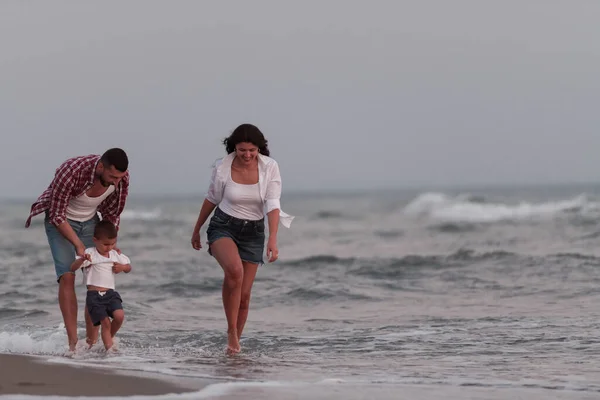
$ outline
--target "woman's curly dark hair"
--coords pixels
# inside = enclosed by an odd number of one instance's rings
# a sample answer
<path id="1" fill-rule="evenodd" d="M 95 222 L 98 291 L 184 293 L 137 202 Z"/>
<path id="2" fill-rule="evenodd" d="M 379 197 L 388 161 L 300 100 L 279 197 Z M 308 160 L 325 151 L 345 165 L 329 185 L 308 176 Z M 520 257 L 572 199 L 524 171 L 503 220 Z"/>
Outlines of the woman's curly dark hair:
<path id="1" fill-rule="evenodd" d="M 229 154 L 234 152 L 237 144 L 242 143 L 251 143 L 258 147 L 259 153 L 266 156 L 270 156 L 270 152 L 268 148 L 268 142 L 261 131 L 255 126 L 251 124 L 242 124 L 235 129 L 230 136 L 223 140 L 223 144 L 225 145 L 226 151 Z"/>

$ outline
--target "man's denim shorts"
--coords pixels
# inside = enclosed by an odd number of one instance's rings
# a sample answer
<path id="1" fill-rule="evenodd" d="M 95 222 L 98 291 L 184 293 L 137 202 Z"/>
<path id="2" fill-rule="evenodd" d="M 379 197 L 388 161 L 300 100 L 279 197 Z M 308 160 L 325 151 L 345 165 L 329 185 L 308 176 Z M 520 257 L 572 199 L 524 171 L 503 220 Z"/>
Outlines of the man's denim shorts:
<path id="1" fill-rule="evenodd" d="M 210 250 L 210 245 L 220 238 L 228 238 L 232 239 L 238 248 L 239 255 L 242 261 L 257 264 L 264 264 L 263 257 L 265 241 L 265 224 L 264 219 L 252 221 L 236 218 L 227 214 L 217 207 L 209 223 L 207 230 L 207 235 L 209 246 L 209 254 L 213 255 Z"/>
<path id="2" fill-rule="evenodd" d="M 48 219 L 46 215 L 44 222 L 46 234 L 54 262 L 57 282 L 59 282 L 63 274 L 68 273 L 72 273 L 70 270 L 71 265 L 75 259 L 75 249 L 72 243 L 68 241 Z M 71 220 L 67 220 L 70 225 L 73 229 L 75 233 L 83 243 L 86 248 L 94 247 L 93 235 L 96 224 L 99 220 L 98 215 L 87 221 L 82 222 Z"/>

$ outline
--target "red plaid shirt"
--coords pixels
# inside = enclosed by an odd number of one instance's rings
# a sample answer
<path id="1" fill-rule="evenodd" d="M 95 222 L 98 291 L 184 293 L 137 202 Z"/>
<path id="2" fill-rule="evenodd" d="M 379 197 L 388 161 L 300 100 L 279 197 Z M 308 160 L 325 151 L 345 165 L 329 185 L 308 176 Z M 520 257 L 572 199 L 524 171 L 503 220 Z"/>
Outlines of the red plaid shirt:
<path id="1" fill-rule="evenodd" d="M 32 217 L 46 211 L 49 211 L 49 221 L 56 226 L 67 220 L 66 211 L 70 199 L 78 197 L 82 195 L 91 188 L 94 182 L 96 167 L 100 159 L 100 155 L 88 155 L 69 159 L 60 165 L 56 170 L 54 178 L 48 187 L 31 207 L 30 214 L 24 227 L 29 227 Z M 120 222 L 120 215 L 124 209 L 129 187 L 129 173 L 126 173 L 117 186 L 115 191 L 102 201 L 98 208 L 102 218 L 108 220 L 118 227 Z"/>

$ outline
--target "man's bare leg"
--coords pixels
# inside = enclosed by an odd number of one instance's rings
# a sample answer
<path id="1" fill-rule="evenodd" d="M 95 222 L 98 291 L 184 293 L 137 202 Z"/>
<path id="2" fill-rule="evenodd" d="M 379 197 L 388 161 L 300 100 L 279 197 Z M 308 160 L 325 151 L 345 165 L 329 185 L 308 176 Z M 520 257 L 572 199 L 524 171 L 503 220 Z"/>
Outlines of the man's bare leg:
<path id="1" fill-rule="evenodd" d="M 78 340 L 77 331 L 77 300 L 74 286 L 75 278 L 75 274 L 71 273 L 65 273 L 60 278 L 58 296 L 59 304 L 66 330 L 70 351 L 75 351 Z"/>

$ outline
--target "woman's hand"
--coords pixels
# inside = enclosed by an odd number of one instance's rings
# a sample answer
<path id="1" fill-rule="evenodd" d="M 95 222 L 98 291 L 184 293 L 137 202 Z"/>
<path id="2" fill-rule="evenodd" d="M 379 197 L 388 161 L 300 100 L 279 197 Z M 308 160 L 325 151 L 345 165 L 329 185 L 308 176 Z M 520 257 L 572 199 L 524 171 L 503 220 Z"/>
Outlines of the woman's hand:
<path id="1" fill-rule="evenodd" d="M 192 247 L 196 250 L 200 250 L 202 246 L 201 245 L 201 240 L 199 231 L 194 231 L 192 236 L 191 241 Z"/>
<path id="2" fill-rule="evenodd" d="M 268 241 L 267 246 L 267 257 L 269 258 L 269 262 L 273 262 L 277 260 L 278 258 L 278 252 L 277 241 L 276 237 L 272 236 L 271 236 Z"/>

